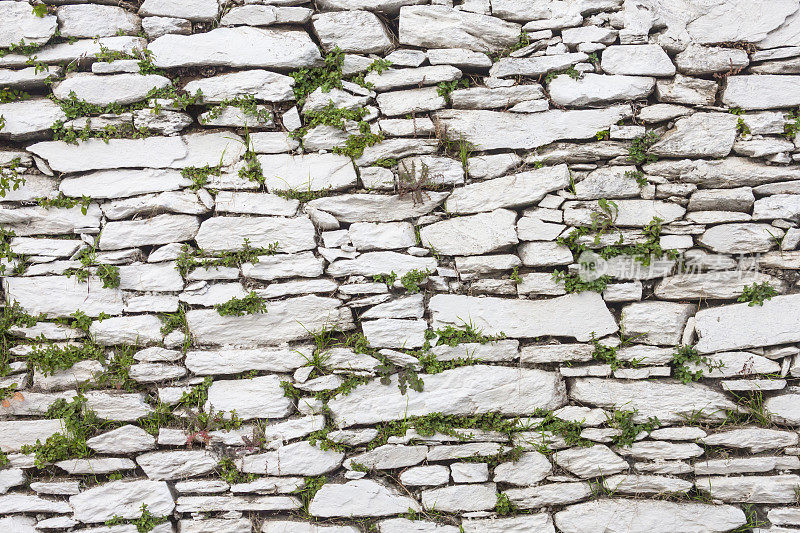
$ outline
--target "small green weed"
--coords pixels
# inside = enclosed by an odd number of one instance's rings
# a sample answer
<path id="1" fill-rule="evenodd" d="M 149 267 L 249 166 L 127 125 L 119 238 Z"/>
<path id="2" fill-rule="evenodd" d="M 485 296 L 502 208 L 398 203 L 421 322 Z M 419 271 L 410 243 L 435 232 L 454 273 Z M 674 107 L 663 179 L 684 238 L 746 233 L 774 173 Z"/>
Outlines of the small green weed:
<path id="1" fill-rule="evenodd" d="M 739 302 L 748 302 L 748 306 L 763 306 L 764 301 L 771 299 L 774 296 L 778 295 L 778 291 L 767 282 L 757 283 L 754 282 L 752 285 L 744 287 L 742 294 L 737 300 Z"/>
<path id="2" fill-rule="evenodd" d="M 228 301 L 214 306 L 220 316 L 242 316 L 246 314 L 253 314 L 266 313 L 266 305 L 265 300 L 252 290 L 247 296 L 240 298 L 235 297 Z"/>
<path id="3" fill-rule="evenodd" d="M 628 159 L 632 162 L 638 165 L 654 162 L 658 160 L 657 156 L 648 152 L 649 149 L 659 140 L 659 136 L 653 132 L 648 132 L 643 136 L 633 139 L 631 146 L 629 148 L 629 152 Z"/>

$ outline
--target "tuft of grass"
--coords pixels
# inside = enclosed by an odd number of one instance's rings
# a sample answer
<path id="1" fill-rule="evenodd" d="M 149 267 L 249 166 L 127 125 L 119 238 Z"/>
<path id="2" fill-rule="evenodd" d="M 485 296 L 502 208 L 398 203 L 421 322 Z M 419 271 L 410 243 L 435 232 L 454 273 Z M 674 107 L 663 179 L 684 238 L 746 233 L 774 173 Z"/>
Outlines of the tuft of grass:
<path id="1" fill-rule="evenodd" d="M 633 139 L 631 146 L 629 148 L 629 152 L 628 159 L 632 162 L 638 165 L 654 162 L 658 160 L 657 156 L 648 152 L 649 149 L 659 140 L 659 136 L 653 132 L 649 132 L 644 135 Z"/>
<path id="2" fill-rule="evenodd" d="M 305 477 L 305 482 L 303 487 L 295 490 L 292 494 L 293 494 L 300 498 L 301 504 L 300 513 L 306 517 L 310 517 L 309 506 L 315 495 L 327 481 L 326 476 L 322 475 L 321 476 L 311 477 Z"/>
<path id="3" fill-rule="evenodd" d="M 624 175 L 625 177 L 635 179 L 638 185 L 642 187 L 646 186 L 648 183 L 647 179 L 642 171 L 637 170 L 635 171 L 626 171 Z"/>
<path id="4" fill-rule="evenodd" d="M 0 167 L 0 197 L 4 198 L 9 190 L 18 190 L 20 186 L 26 183 L 25 177 L 20 174 L 20 170 L 24 170 L 19 157 L 17 157 L 10 161 L 7 167 Z"/>
<path id="5" fill-rule="evenodd" d="M 607 416 L 607 423 L 609 427 L 619 430 L 621 433 L 612 437 L 613 444 L 617 446 L 631 446 L 640 432 L 644 431 L 650 433 L 661 426 L 661 424 L 657 417 L 648 417 L 647 422 L 640 424 L 634 423 L 633 418 L 637 412 L 636 410 L 631 411 L 623 410 L 615 410 Z"/>
<path id="6" fill-rule="evenodd" d="M 502 333 L 491 336 L 483 334 L 481 329 L 477 328 L 474 324 L 463 322 L 461 328 L 451 325 L 432 331 L 428 330 L 426 333 L 426 339 L 430 340 L 436 338 L 436 345 L 446 345 L 454 347 L 462 343 L 476 343 L 485 344 L 506 338 L 506 335 Z"/>
<path id="7" fill-rule="evenodd" d="M 222 267 L 240 267 L 245 263 L 257 263 L 260 255 L 276 255 L 279 244 L 277 241 L 271 244 L 266 248 L 250 246 L 249 239 L 245 238 L 241 250 L 216 254 L 212 254 L 203 250 L 196 250 L 186 243 L 182 248 L 181 252 L 176 260 L 176 270 L 185 278 L 190 272 L 199 267 L 207 268 Z"/>
<path id="8" fill-rule="evenodd" d="M 684 345 L 676 347 L 672 360 L 673 372 L 673 377 L 685 384 L 695 381 L 699 381 L 702 378 L 703 370 L 699 369 L 695 371 L 690 370 L 686 363 L 693 363 L 697 365 L 703 365 L 707 367 L 711 370 L 721 367 L 722 363 L 713 361 L 709 358 L 700 354 L 693 346 Z"/>
<path id="9" fill-rule="evenodd" d="M 764 301 L 770 299 L 774 296 L 778 295 L 778 291 L 767 282 L 759 283 L 754 282 L 752 285 L 744 287 L 742 294 L 737 300 L 739 302 L 748 302 L 748 306 L 763 306 Z"/>
<path id="10" fill-rule="evenodd" d="M 117 515 L 106 521 L 105 526 L 112 526 L 126 524 L 131 524 L 136 526 L 138 533 L 148 533 L 154 529 L 159 524 L 167 522 L 168 518 L 167 516 L 163 516 L 159 517 L 154 515 L 150 512 L 146 503 L 142 503 L 141 508 L 141 514 L 139 518 L 132 520 L 127 520 Z"/>
<path id="11" fill-rule="evenodd" d="M 214 306 L 220 316 L 242 316 L 246 314 L 253 314 L 266 313 L 266 304 L 264 298 L 256 294 L 255 291 L 251 291 L 247 296 L 240 298 L 235 297 L 228 301 Z"/>
<path id="12" fill-rule="evenodd" d="M 455 80 L 447 82 L 440 82 L 437 86 L 437 94 L 445 98 L 445 99 L 448 104 L 452 104 L 451 95 L 452 92 L 460 88 L 469 88 L 469 80 L 464 78 L 461 79 Z"/>
<path id="13" fill-rule="evenodd" d="M 59 371 L 71 368 L 75 363 L 85 360 L 96 360 L 101 361 L 105 359 L 103 351 L 96 345 L 88 341 L 81 345 L 73 345 L 69 344 L 61 346 L 54 344 L 49 344 L 41 345 L 35 348 L 26 356 L 30 367 L 40 370 L 45 376 L 54 374 Z"/>
<path id="14" fill-rule="evenodd" d="M 552 275 L 555 282 L 564 282 L 566 293 L 577 293 L 587 291 L 592 291 L 602 293 L 606 288 L 612 278 L 607 275 L 601 276 L 594 280 L 588 281 L 583 281 L 577 273 L 572 273 L 560 270 L 555 270 Z"/>
<path id="15" fill-rule="evenodd" d="M 56 433 L 47 438 L 44 443 L 37 439 L 36 444 L 23 446 L 21 452 L 27 454 L 33 453 L 35 457 L 34 463 L 37 468 L 42 468 L 51 463 L 72 458 L 83 458 L 91 456 L 94 452 L 86 445 L 86 440 L 110 425 L 98 417 L 95 412 L 86 406 L 86 397 L 79 393 L 70 401 L 60 398 L 50 405 L 47 411 L 46 417 L 52 419 L 62 419 L 64 424 L 64 433 Z"/>
<path id="16" fill-rule="evenodd" d="M 208 182 L 209 176 L 221 176 L 221 171 L 220 167 L 213 167 L 206 165 L 203 167 L 187 167 L 181 170 L 182 177 L 191 180 L 193 184 L 188 188 L 192 191 L 197 191 L 205 186 Z"/>
<path id="17" fill-rule="evenodd" d="M 250 482 L 255 480 L 256 476 L 253 474 L 244 474 L 237 469 L 233 460 L 229 457 L 223 457 L 218 463 L 217 467 L 220 478 L 225 481 L 230 485 Z"/>
<path id="18" fill-rule="evenodd" d="M 318 88 L 321 88 L 323 92 L 330 92 L 331 88 L 342 88 L 342 67 L 344 59 L 344 54 L 337 46 L 332 51 L 325 55 L 323 66 L 310 68 L 302 68 L 290 73 L 295 82 L 293 90 L 298 107 L 302 107 L 307 97 Z"/>
<path id="19" fill-rule="evenodd" d="M 519 510 L 517 506 L 511 501 L 505 493 L 497 493 L 497 499 L 494 511 L 501 516 L 509 516 L 517 514 Z"/>
<path id="20" fill-rule="evenodd" d="M 426 281 L 427 279 L 433 272 L 428 269 L 423 271 L 416 269 L 412 269 L 401 277 L 401 283 L 408 293 L 413 294 L 419 293 L 421 289 L 420 285 Z"/>

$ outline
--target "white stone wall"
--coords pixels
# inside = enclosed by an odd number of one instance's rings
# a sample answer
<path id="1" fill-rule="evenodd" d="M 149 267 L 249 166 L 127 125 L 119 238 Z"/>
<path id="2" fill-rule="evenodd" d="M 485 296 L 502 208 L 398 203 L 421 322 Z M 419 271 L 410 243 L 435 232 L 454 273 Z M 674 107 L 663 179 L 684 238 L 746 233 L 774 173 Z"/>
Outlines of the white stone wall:
<path id="1" fill-rule="evenodd" d="M 297 533 L 372 532 L 703 533 L 800 531 L 800 295 L 797 272 L 800 267 L 800 1 L 537 0 L 148 0 L 120 4 L 0 1 L 0 259 L 4 300 L 0 375 L 0 525 L 6 531 Z"/>

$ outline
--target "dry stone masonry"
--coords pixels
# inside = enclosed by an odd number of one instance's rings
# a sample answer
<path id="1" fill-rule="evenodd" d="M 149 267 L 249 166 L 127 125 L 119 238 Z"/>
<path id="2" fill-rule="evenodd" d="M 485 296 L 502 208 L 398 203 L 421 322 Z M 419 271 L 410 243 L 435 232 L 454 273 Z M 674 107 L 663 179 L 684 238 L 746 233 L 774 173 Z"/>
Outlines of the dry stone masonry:
<path id="1" fill-rule="evenodd" d="M 659 533 L 800 533 L 800 0 L 87 0 L 0 0 L 0 350 L 0 529 L 9 533 Z"/>

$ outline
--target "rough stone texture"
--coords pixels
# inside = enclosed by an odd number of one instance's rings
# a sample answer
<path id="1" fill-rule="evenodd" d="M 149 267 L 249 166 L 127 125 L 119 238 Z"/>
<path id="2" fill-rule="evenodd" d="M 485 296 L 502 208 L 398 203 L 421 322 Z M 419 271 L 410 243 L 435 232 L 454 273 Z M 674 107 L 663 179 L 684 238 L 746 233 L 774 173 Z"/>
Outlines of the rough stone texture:
<path id="1" fill-rule="evenodd" d="M 309 512 L 314 516 L 322 517 L 377 516 L 386 516 L 405 512 L 409 510 L 416 511 L 422 510 L 416 501 L 374 481 L 368 480 L 356 480 L 341 485 L 331 484 L 324 485 L 315 495 L 309 506 Z"/>
<path id="2" fill-rule="evenodd" d="M 442 6 L 407 6 L 400 8 L 400 22 L 399 39 L 401 44 L 431 48 L 464 48 L 481 52 L 489 52 L 498 51 L 511 46 L 518 41 L 520 26 L 487 16 L 453 9 Z"/>
<path id="3" fill-rule="evenodd" d="M 698 311 L 695 321 L 695 326 L 699 339 L 697 345 L 698 351 L 709 352 L 766 346 L 798 341 L 798 314 L 793 310 L 800 305 L 800 296 L 791 295 L 787 296 L 779 296 L 765 302 L 763 306 L 750 306 L 746 304 L 737 304 Z"/>
<path id="4" fill-rule="evenodd" d="M 497 298 L 479 298 L 455 295 L 435 295 L 429 305 L 432 315 L 434 328 L 469 323 L 480 329 L 486 334 L 496 334 L 503 333 L 510 337 L 532 338 L 544 335 L 569 336 L 585 341 L 592 337 L 592 331 L 599 337 L 617 331 L 616 324 L 599 296 L 591 293 L 582 293 L 548 300 L 536 301 L 514 301 Z M 517 319 L 520 315 L 538 317 L 535 321 L 521 323 Z M 568 321 L 563 320 L 567 316 L 573 317 Z M 580 319 L 574 320 L 580 314 Z"/>
<path id="5" fill-rule="evenodd" d="M 607 380 L 596 378 L 579 378 L 570 385 L 570 398 L 586 404 L 607 408 L 624 405 L 626 410 L 636 410 L 634 419 L 643 422 L 650 416 L 655 416 L 664 422 L 679 422 L 685 417 L 693 414 L 705 419 L 720 420 L 725 418 L 724 409 L 735 409 L 735 404 L 722 393 L 715 391 L 704 385 L 692 383 L 686 385 L 675 382 L 651 382 L 641 381 Z"/>
<path id="6" fill-rule="evenodd" d="M 595 136 L 597 132 L 608 128 L 629 112 L 623 107 L 612 107 L 601 110 L 564 111 L 556 110 L 530 114 L 511 114 L 484 110 L 442 111 L 437 113 L 437 117 L 456 138 L 462 138 L 480 150 L 507 149 L 533 149 L 561 139 L 587 139 Z M 502 129 L 504 133 L 501 137 L 491 133 L 496 129 Z"/>
<path id="7" fill-rule="evenodd" d="M 87 523 L 104 522 L 116 516 L 126 519 L 138 518 L 141 514 L 141 504 L 145 503 L 150 511 L 154 516 L 162 516 L 172 512 L 175 505 L 167 483 L 160 481 L 113 481 L 90 489 L 71 497 L 69 502 L 74 510 L 74 518 Z"/>
<path id="8" fill-rule="evenodd" d="M 179 35 L 165 35 L 154 40 L 148 47 L 153 52 L 153 63 L 158 67 L 167 68 L 208 65 L 234 67 L 262 67 L 286 69 L 301 66 L 312 66 L 320 57 L 319 51 L 305 32 L 286 30 L 275 30 L 246 27 L 219 28 L 203 33 L 185 36 Z"/>
<path id="9" fill-rule="evenodd" d="M 420 392 L 408 390 L 406 395 L 402 395 L 396 386 L 396 378 L 387 386 L 375 380 L 349 394 L 336 398 L 329 403 L 334 419 L 338 425 L 345 426 L 400 419 L 406 416 L 416 416 L 437 412 L 448 414 L 463 414 L 481 412 L 498 412 L 514 414 L 538 407 L 553 408 L 561 406 L 565 400 L 565 389 L 560 377 L 552 373 L 538 370 L 517 370 L 501 367 L 491 367 L 480 365 L 446 371 L 440 374 L 424 376 L 429 388 Z M 426 391 L 437 391 L 432 394 Z"/>
<path id="10" fill-rule="evenodd" d="M 800 464 L 800 332 L 797 274 L 800 264 L 800 142 L 795 138 L 800 97 L 800 9 L 796 0 L 274 0 L 0 1 L 0 263 L 3 353 L 0 362 L 0 526 L 14 532 L 134 533 L 144 505 L 158 518 L 157 533 L 356 533 L 370 527 L 385 533 L 725 532 L 747 528 L 745 514 L 769 522 L 751 529 L 779 533 L 800 526 L 795 508 Z M 74 444 L 65 423 L 81 407 L 89 426 Z M 501 493 L 525 513 L 504 517 Z M 630 432 L 658 418 L 657 430 Z M 591 263 L 603 278 L 585 276 Z"/>
<path id="11" fill-rule="evenodd" d="M 604 499 L 571 506 L 555 514 L 555 523 L 558 528 L 566 533 L 589 533 L 609 531 L 631 533 L 670 533 L 676 531 L 712 533 L 720 533 L 729 531 L 745 523 L 745 514 L 739 509 L 732 506 L 715 506 L 697 503 L 686 503 L 614 499 Z"/>

